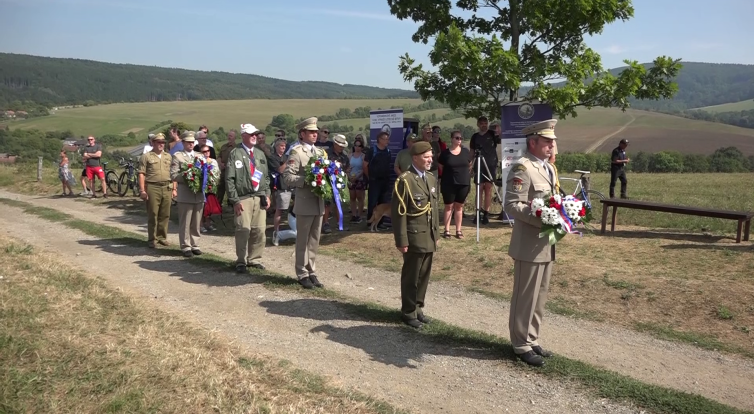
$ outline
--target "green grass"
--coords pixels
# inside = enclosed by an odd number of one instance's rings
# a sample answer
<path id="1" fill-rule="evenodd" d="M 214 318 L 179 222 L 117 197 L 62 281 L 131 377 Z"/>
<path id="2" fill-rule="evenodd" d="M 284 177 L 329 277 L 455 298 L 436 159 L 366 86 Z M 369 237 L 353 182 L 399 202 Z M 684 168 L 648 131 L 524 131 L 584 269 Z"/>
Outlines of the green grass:
<path id="1" fill-rule="evenodd" d="M 418 99 L 376 99 L 368 100 L 308 99 L 292 99 L 286 100 L 189 101 L 183 102 L 158 102 L 115 104 L 59 110 L 53 115 L 9 123 L 11 128 L 51 130 L 71 130 L 77 134 L 121 134 L 133 128 L 148 128 L 163 120 L 181 121 L 194 126 L 205 124 L 214 129 L 221 126 L 227 130 L 231 128 L 238 129 L 241 123 L 251 123 L 261 128 L 265 127 L 275 115 L 287 113 L 296 117 L 326 115 L 335 113 L 341 108 L 351 108 L 369 106 L 373 109 L 386 108 L 399 105 L 423 103 Z M 146 135 L 147 131 L 142 129 L 137 135 Z"/>
<path id="2" fill-rule="evenodd" d="M 657 413 L 742 413 L 742 411 L 700 396 L 646 383 L 605 369 L 595 367 L 587 363 L 555 355 L 543 368 L 534 370 L 519 362 L 510 363 L 518 369 L 560 380 L 568 380 L 580 384 L 600 398 L 606 398 L 616 401 L 626 401 Z M 271 272 L 263 272 L 268 279 L 264 285 L 271 289 L 295 290 L 298 294 L 335 300 L 344 312 L 360 316 L 366 321 L 400 324 L 399 311 L 377 304 L 363 301 L 326 289 L 307 291 L 300 288 L 292 278 Z M 426 326 L 420 333 L 428 339 L 445 345 L 450 344 L 474 347 L 512 358 L 513 350 L 508 340 L 484 332 L 463 328 L 437 320 Z M 131 243 L 143 245 L 144 237 L 109 226 L 78 220 L 68 220 L 61 223 L 93 236 L 107 238 L 117 238 L 119 243 L 131 238 Z M 227 259 L 204 254 L 201 261 L 191 259 L 192 263 L 214 266 L 220 270 L 229 268 Z M 0 198 L 0 203 L 16 207 L 31 207 L 30 204 L 16 201 L 9 204 L 7 199 Z M 46 214 L 39 217 L 50 220 L 50 215 Z M 29 209 L 30 214 L 36 214 L 34 209 Z"/>
<path id="3" fill-rule="evenodd" d="M 754 99 L 749 99 L 747 100 L 711 106 L 696 108 L 693 109 L 698 110 L 702 110 L 708 112 L 716 113 L 725 112 L 732 112 L 745 111 L 754 109 Z"/>

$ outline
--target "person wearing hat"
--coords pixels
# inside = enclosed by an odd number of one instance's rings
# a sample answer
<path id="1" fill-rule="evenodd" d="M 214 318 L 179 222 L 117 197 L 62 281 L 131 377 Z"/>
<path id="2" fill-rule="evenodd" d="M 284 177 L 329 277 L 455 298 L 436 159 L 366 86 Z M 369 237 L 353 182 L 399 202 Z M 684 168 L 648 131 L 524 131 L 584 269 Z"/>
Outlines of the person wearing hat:
<path id="1" fill-rule="evenodd" d="M 140 198 L 146 202 L 148 221 L 148 246 L 153 249 L 157 243 L 168 247 L 167 234 L 171 203 L 172 182 L 170 172 L 172 161 L 171 155 L 165 151 L 166 137 L 162 132 L 151 136 L 151 140 L 153 147 L 151 151 L 141 156 L 138 171 Z"/>
<path id="2" fill-rule="evenodd" d="M 403 173 L 408 170 L 411 165 L 412 161 L 412 157 L 410 152 L 410 148 L 417 142 L 423 141 L 424 139 L 413 132 L 407 139 L 406 142 L 407 147 L 398 152 L 394 164 L 394 170 L 397 176 L 401 175 Z"/>
<path id="3" fill-rule="evenodd" d="M 341 134 L 335 134 L 332 139 L 332 146 L 326 150 L 328 159 L 339 162 L 343 171 L 347 174 L 350 173 L 350 162 L 349 157 L 343 150 L 349 147 L 346 137 Z M 331 212 L 331 202 L 325 202 L 325 211 L 323 219 L 323 227 L 322 231 L 325 235 L 331 233 L 329 219 Z M 333 214 L 337 221 L 340 216 L 336 206 Z M 341 204 L 341 211 L 347 207 L 345 204 Z M 348 191 L 347 187 L 339 190 L 340 192 Z M 350 230 L 346 227 L 343 227 L 343 231 Z"/>
<path id="4" fill-rule="evenodd" d="M 424 302 L 430 276 L 434 252 L 436 251 L 439 232 L 438 190 L 436 177 L 429 171 L 433 162 L 433 153 L 431 144 L 423 140 L 412 145 L 410 150 L 412 165 L 396 179 L 391 204 L 391 215 L 393 222 L 393 231 L 396 248 L 403 254 L 403 264 L 401 272 L 401 318 L 404 323 L 417 329 L 431 322 L 423 313 Z"/>
<path id="5" fill-rule="evenodd" d="M 296 216 L 296 228 L 297 232 L 295 252 L 295 271 L 299 282 L 305 289 L 312 289 L 316 287 L 323 287 L 316 274 L 315 260 L 319 245 L 324 211 L 324 203 L 323 199 L 314 194 L 306 182 L 306 166 L 312 157 L 327 157 L 324 150 L 315 146 L 318 134 L 317 117 L 311 117 L 300 122 L 296 127 L 298 131 L 299 144 L 291 147 L 283 176 L 284 183 L 287 188 L 295 189 L 295 195 L 294 212 Z"/>
<path id="6" fill-rule="evenodd" d="M 153 150 L 153 140 L 155 136 L 155 134 L 148 134 L 148 141 L 146 145 L 144 146 L 142 155 L 147 153 Z M 164 133 L 163 136 L 164 138 Z"/>
<path id="7" fill-rule="evenodd" d="M 627 180 L 625 172 L 625 166 L 630 160 L 627 156 L 625 150 L 628 145 L 628 139 L 621 139 L 618 146 L 612 151 L 611 158 L 611 176 L 609 188 L 609 194 L 610 198 L 615 198 L 615 190 L 616 182 L 619 178 L 621 183 L 620 194 L 620 198 L 625 199 L 627 198 Z"/>
<path id="8" fill-rule="evenodd" d="M 556 137 L 554 130 L 557 120 L 551 119 L 527 126 L 521 131 L 526 137 L 527 150 L 524 156 L 514 162 L 507 176 L 504 209 L 507 215 L 515 220 L 508 252 L 514 261 L 514 276 L 513 293 L 510 307 L 509 326 L 511 343 L 518 358 L 530 365 L 541 366 L 545 364 L 544 358 L 552 356 L 551 352 L 545 350 L 539 345 L 538 340 L 543 317 L 556 246 L 550 246 L 546 237 L 539 237 L 541 220 L 531 214 L 530 202 L 535 198 L 543 198 L 555 194 L 555 172 L 547 160 L 550 158 Z"/>
<path id="9" fill-rule="evenodd" d="M 196 194 L 190 189 L 185 181 L 181 172 L 181 167 L 189 163 L 193 163 L 196 157 L 204 158 L 201 154 L 194 151 L 194 146 L 196 141 L 194 131 L 185 131 L 180 135 L 183 150 L 176 152 L 172 158 L 170 173 L 173 184 L 172 197 L 176 199 L 178 208 L 179 230 L 179 239 L 180 247 L 184 257 L 190 257 L 202 254 L 199 244 L 201 223 L 204 204 L 204 196 L 201 191 Z"/>
<path id="10" fill-rule="evenodd" d="M 265 234 L 266 222 L 266 211 L 270 206 L 270 195 L 268 161 L 263 151 L 257 147 L 257 136 L 260 131 L 253 124 L 241 124 L 241 131 L 242 142 L 230 152 L 226 166 L 226 189 L 229 201 L 234 207 L 235 217 L 236 273 L 247 273 L 247 266 L 262 270 L 266 267 L 260 262 L 266 242 Z"/>

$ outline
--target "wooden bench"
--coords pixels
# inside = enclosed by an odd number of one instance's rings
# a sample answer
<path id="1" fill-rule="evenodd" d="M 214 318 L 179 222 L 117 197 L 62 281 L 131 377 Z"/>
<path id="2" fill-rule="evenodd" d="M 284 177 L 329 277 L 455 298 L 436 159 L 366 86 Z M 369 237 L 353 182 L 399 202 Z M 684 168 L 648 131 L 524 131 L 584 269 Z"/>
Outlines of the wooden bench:
<path id="1" fill-rule="evenodd" d="M 604 199 L 599 201 L 603 204 L 603 210 L 601 228 L 601 234 L 604 234 L 606 230 L 608 211 L 611 206 L 613 210 L 612 211 L 611 232 L 615 230 L 617 210 L 620 207 L 624 208 L 646 210 L 671 213 L 717 218 L 734 220 L 738 220 L 737 230 L 736 243 L 741 243 L 743 233 L 743 241 L 749 241 L 751 221 L 754 216 L 754 212 L 744 212 L 721 210 L 695 207 L 664 204 L 651 202 L 622 199 Z"/>

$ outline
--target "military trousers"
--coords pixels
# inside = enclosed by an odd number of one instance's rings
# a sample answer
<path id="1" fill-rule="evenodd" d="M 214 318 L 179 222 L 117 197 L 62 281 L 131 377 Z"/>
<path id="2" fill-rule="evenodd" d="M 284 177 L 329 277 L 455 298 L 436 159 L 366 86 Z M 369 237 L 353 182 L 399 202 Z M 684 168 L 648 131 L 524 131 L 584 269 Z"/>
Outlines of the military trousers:
<path id="1" fill-rule="evenodd" d="M 178 202 L 179 234 L 179 240 L 181 251 L 199 250 L 200 230 L 204 203 L 184 203 Z"/>
<path id="2" fill-rule="evenodd" d="M 509 327 L 511 343 L 516 354 L 521 354 L 531 351 L 531 347 L 538 345 L 538 340 L 549 289 L 549 285 L 553 262 L 536 263 L 514 260 L 514 279 L 513 292 L 510 306 Z"/>
<path id="3" fill-rule="evenodd" d="M 242 205 L 243 210 L 240 214 L 235 216 L 235 240 L 237 260 L 235 264 L 261 264 L 261 258 L 266 242 L 265 232 L 266 224 L 266 212 L 261 206 L 259 197 L 251 197 L 238 202 Z"/>
<path id="4" fill-rule="evenodd" d="M 408 252 L 403 254 L 403 264 L 401 272 L 401 297 L 402 301 L 401 310 L 403 319 L 417 319 L 418 315 L 423 315 L 424 301 L 430 277 L 434 253 L 414 253 Z"/>
<path id="5" fill-rule="evenodd" d="M 316 268 L 315 261 L 320 239 L 323 219 L 323 215 L 304 215 L 298 214 L 296 217 L 296 230 L 295 261 L 295 269 L 296 275 L 299 280 L 312 275 L 316 275 Z"/>
<path id="6" fill-rule="evenodd" d="M 146 203 L 148 222 L 148 242 L 163 241 L 167 241 L 167 235 L 171 204 L 171 181 L 163 183 L 146 183 L 146 192 L 148 196 Z"/>

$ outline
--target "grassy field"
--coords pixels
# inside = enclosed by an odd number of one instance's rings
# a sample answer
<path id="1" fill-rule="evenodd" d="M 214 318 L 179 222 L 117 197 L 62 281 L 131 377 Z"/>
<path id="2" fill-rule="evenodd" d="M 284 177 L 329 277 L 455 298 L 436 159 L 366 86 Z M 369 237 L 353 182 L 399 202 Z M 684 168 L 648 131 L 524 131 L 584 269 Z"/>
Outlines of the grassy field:
<path id="1" fill-rule="evenodd" d="M 693 109 L 716 113 L 721 112 L 726 112 L 743 111 L 750 110 L 754 109 L 754 99 L 751 99 L 742 101 L 711 106 L 698 108 Z"/>
<path id="2" fill-rule="evenodd" d="M 550 311 L 597 320 L 651 332 L 663 338 L 683 340 L 708 348 L 730 350 L 754 357 L 754 284 L 750 276 L 754 273 L 754 246 L 753 242 L 734 243 L 735 222 L 722 220 L 624 209 L 619 211 L 616 232 L 601 236 L 588 232 L 582 237 L 569 237 L 559 245 L 551 292 Z M 512 286 L 512 260 L 507 256 L 510 228 L 495 220 L 481 228 L 481 244 L 475 242 L 475 227 L 468 217 L 464 222 L 465 240 L 443 240 L 433 268 L 435 280 L 449 280 L 471 290 L 502 298 L 509 297 Z M 751 181 L 751 174 L 629 174 L 629 196 L 634 199 L 747 211 L 754 211 L 754 187 L 743 184 Z M 395 271 L 400 268 L 400 258 L 394 249 L 391 233 L 367 233 L 363 226 L 353 226 L 352 231 L 323 237 L 321 252 Z M 61 192 L 54 168 L 46 168 L 43 183 L 36 183 L 35 168 L 25 166 L 20 169 L 0 166 L 0 187 L 28 194 L 48 195 Z M 592 177 L 592 188 L 608 194 L 608 174 L 600 174 Z M 132 214 L 142 214 L 142 205 L 133 198 Z M 473 191 L 467 200 L 467 206 L 473 211 L 474 197 Z M 574 187 L 570 183 L 563 186 L 570 191 Z M 232 237 L 232 229 L 224 229 L 227 235 Z"/>
<path id="3" fill-rule="evenodd" d="M 288 113 L 296 117 L 335 114 L 339 108 L 352 108 L 369 106 L 375 109 L 405 104 L 419 104 L 420 100 L 396 99 L 392 100 L 261 100 L 172 102 L 117 104 L 59 110 L 51 116 L 10 122 L 11 128 L 37 128 L 45 130 L 71 130 L 78 134 L 126 134 L 131 131 L 145 138 L 149 127 L 163 120 L 182 121 L 195 126 L 205 124 L 211 127 L 237 128 L 242 122 L 250 122 L 260 127 L 266 126 L 275 114 Z M 633 110 L 625 112 L 616 109 L 598 108 L 588 110 L 581 108 L 578 117 L 559 121 L 556 130 L 560 140 L 560 151 L 583 151 L 596 142 L 634 120 L 626 129 L 606 141 L 597 151 L 609 153 L 620 139 L 627 138 L 631 144 L 629 151 L 647 151 L 674 150 L 683 152 L 708 154 L 723 146 L 736 146 L 747 155 L 754 154 L 754 130 L 716 123 L 688 119 L 659 113 Z M 369 123 L 369 118 L 334 120 L 340 125 L 353 126 L 355 131 Z M 451 127 L 457 123 L 475 126 L 475 120 L 460 118 L 435 123 L 443 127 Z M 427 116 L 434 113 L 439 117 L 449 112 L 447 108 L 407 114 L 407 116 Z"/>
<path id="4" fill-rule="evenodd" d="M 333 387 L 322 378 L 297 369 L 285 361 L 248 354 L 213 334 L 196 328 L 147 304 L 127 296 L 98 280 L 75 271 L 61 259 L 0 234 L 0 249 L 4 258 L 0 267 L 3 278 L 0 285 L 3 321 L 0 325 L 0 412 L 240 412 L 273 413 L 291 412 L 394 413 L 393 408 L 364 396 Z"/>

